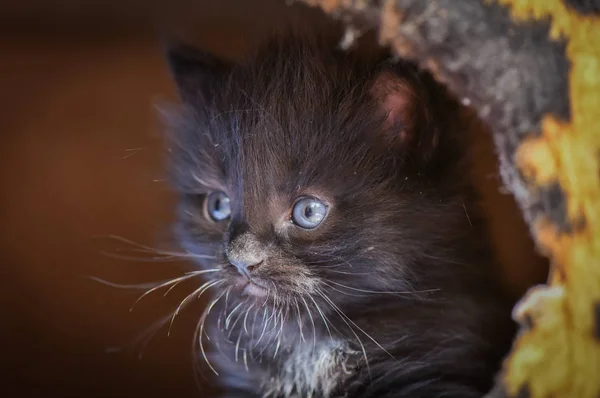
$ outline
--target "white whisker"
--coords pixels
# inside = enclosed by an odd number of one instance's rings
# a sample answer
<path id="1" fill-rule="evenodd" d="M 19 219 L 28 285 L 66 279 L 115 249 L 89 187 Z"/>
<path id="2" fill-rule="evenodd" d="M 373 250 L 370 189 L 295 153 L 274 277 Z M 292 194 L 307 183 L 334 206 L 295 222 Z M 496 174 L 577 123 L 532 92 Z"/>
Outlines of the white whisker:
<path id="1" fill-rule="evenodd" d="M 252 324 L 251 338 L 252 342 L 254 339 L 255 330 L 256 324 L 256 320 L 258 313 L 258 309 L 255 308 L 254 311 L 253 323 Z"/>
<path id="2" fill-rule="evenodd" d="M 257 346 L 259 346 L 258 345 L 264 336 L 268 323 L 264 321 L 266 316 L 267 308 L 265 307 L 263 318 L 263 328 L 260 336 L 259 337 L 259 338 L 253 346 L 253 348 Z"/>
<path id="3" fill-rule="evenodd" d="M 240 302 L 230 313 L 227 317 L 225 321 L 225 330 L 228 330 L 231 319 L 231 318 L 234 314 L 243 304 L 243 302 Z"/>
<path id="4" fill-rule="evenodd" d="M 320 307 L 318 305 L 312 296 L 309 295 L 310 300 L 311 299 L 320 315 L 324 323 L 330 337 L 330 339 L 334 340 L 333 339 L 332 334 L 330 329 L 326 318 Z"/>
<path id="5" fill-rule="evenodd" d="M 249 372 L 248 362 L 247 353 L 247 349 L 244 349 L 243 351 L 244 365 L 247 372 Z"/>
<path id="6" fill-rule="evenodd" d="M 180 303 L 174 312 L 170 323 L 168 333 L 167 335 L 170 336 L 172 326 L 174 321 L 176 317 L 179 313 L 181 309 L 185 307 L 188 302 L 197 294 L 197 299 L 199 299 L 203 293 L 212 287 L 223 283 L 226 280 L 224 279 L 213 281 L 209 281 L 205 283 L 184 298 Z"/>
<path id="7" fill-rule="evenodd" d="M 251 310 L 254 306 L 255 304 L 253 303 L 247 310 L 244 317 L 243 326 L 244 332 L 245 330 L 246 335 L 248 335 L 247 322 L 248 315 Z"/>
<path id="8" fill-rule="evenodd" d="M 205 187 L 209 187 L 212 185 L 210 184 L 204 180 L 200 178 L 197 174 L 192 171 L 191 174 L 193 179 L 197 181 L 200 184 Z"/>
<path id="9" fill-rule="evenodd" d="M 312 314 L 308 305 L 304 297 L 301 297 L 302 300 L 307 310 L 313 329 L 313 351 L 316 347 L 316 328 L 314 320 L 312 316 Z"/>
<path id="10" fill-rule="evenodd" d="M 327 281 L 322 281 L 322 283 L 326 285 L 329 288 L 342 294 L 353 297 L 356 297 L 363 298 L 367 296 L 363 295 L 359 295 L 346 292 L 343 291 L 327 283 Z"/>
<path id="11" fill-rule="evenodd" d="M 214 368 L 208 359 L 202 342 L 204 333 L 204 323 L 209 314 L 212 309 L 225 293 L 226 292 L 222 292 L 219 296 L 210 303 L 203 314 L 199 322 L 194 335 L 195 336 L 194 340 L 198 342 L 200 346 L 200 348 L 202 355 L 210 369 L 218 376 L 219 374 Z M 195 353 L 193 353 L 193 354 L 195 358 Z"/>
<path id="12" fill-rule="evenodd" d="M 241 312 L 236 316 L 236 318 L 233 322 L 229 331 L 228 338 L 232 337 L 231 336 L 231 335 L 235 329 L 235 327 L 239 321 L 245 313 L 243 311 L 239 311 Z M 245 304 L 247 301 L 243 303 Z M 240 333 L 241 335 L 241 330 Z"/>
<path id="13" fill-rule="evenodd" d="M 325 283 L 331 283 L 336 285 L 347 289 L 364 293 L 379 294 L 403 295 L 409 295 L 423 293 L 427 293 L 439 291 L 441 289 L 432 289 L 417 291 L 377 291 L 361 289 L 348 286 L 342 284 L 337 282 L 332 281 L 328 281 Z"/>
<path id="14" fill-rule="evenodd" d="M 473 227 L 473 225 L 472 223 L 466 207 L 464 201 L 462 201 L 462 206 L 464 210 L 466 217 L 470 226 Z"/>
<path id="15" fill-rule="evenodd" d="M 298 316 L 297 320 L 298 322 L 299 331 L 301 338 L 301 339 L 304 343 L 306 341 L 303 333 L 303 329 L 301 321 L 301 314 L 297 299 L 298 298 L 294 298 Z"/>
<path id="16" fill-rule="evenodd" d="M 178 252 L 162 250 L 155 249 L 150 251 L 151 250 L 132 248 L 134 249 L 126 249 L 131 252 L 136 253 L 157 254 L 165 258 L 182 259 L 190 259 L 188 258 L 197 259 L 215 259 L 216 257 L 212 255 L 199 254 L 188 252 Z M 162 257 L 154 257 L 154 259 L 159 259 Z M 125 250 L 116 250 L 122 252 Z"/>
<path id="17" fill-rule="evenodd" d="M 235 361 L 237 364 L 238 360 L 238 355 L 240 343 L 242 335 L 241 330 L 240 333 L 239 333 L 235 348 Z"/>
<path id="18" fill-rule="evenodd" d="M 326 272 L 331 273 L 336 273 L 340 274 L 356 276 L 359 275 L 370 275 L 371 273 L 366 272 L 362 273 L 354 272 L 348 272 L 330 269 L 327 269 Z M 320 267 L 323 268 L 325 267 Z"/>
<path id="19" fill-rule="evenodd" d="M 98 252 L 105 256 L 113 259 L 126 261 L 137 262 L 146 262 L 150 263 L 167 262 L 177 262 L 182 260 L 181 257 L 168 255 L 161 255 L 150 257 L 146 257 L 132 256 L 117 254 L 102 250 Z M 144 253 L 149 253 L 147 252 L 141 252 Z"/>
<path id="20" fill-rule="evenodd" d="M 113 288 L 122 289 L 136 289 L 143 290 L 150 289 L 154 287 L 158 284 L 165 283 L 172 281 L 172 279 L 162 280 L 162 281 L 146 283 L 132 284 L 120 284 L 108 281 L 97 277 L 91 276 L 86 276 L 86 278 L 102 284 Z"/>
<path id="21" fill-rule="evenodd" d="M 137 304 L 146 296 L 159 289 L 179 282 L 185 280 L 186 280 L 199 275 L 210 272 L 216 272 L 220 270 L 205 270 L 203 271 L 196 271 L 192 273 L 189 273 L 183 276 L 176 278 L 164 283 L 162 283 L 148 290 L 139 297 L 134 303 L 130 309 L 131 312 Z"/>
<path id="22" fill-rule="evenodd" d="M 140 344 L 138 356 L 138 360 L 142 358 L 144 354 L 144 350 L 150 341 L 158 331 L 162 327 L 167 323 L 171 316 L 171 314 L 169 314 L 156 321 L 149 327 L 145 330 L 131 342 L 126 345 L 131 346 L 131 350 L 135 350 L 135 345 Z M 121 351 L 125 347 L 114 347 L 107 349 L 107 352 L 117 352 Z"/>
<path id="23" fill-rule="evenodd" d="M 334 310 L 339 315 L 342 320 L 347 326 L 352 333 L 356 338 L 361 348 L 366 365 L 369 375 L 371 375 L 369 362 L 367 355 L 366 350 L 360 338 L 351 326 L 342 315 L 342 314 L 334 305 L 331 300 L 329 300 L 322 292 L 317 292 Z"/>
<path id="24" fill-rule="evenodd" d="M 327 297 L 321 292 L 320 291 L 321 296 L 327 300 L 328 300 L 330 304 L 334 309 L 338 310 L 343 317 L 344 317 L 368 338 L 393 359 L 396 360 L 396 358 L 390 353 L 380 344 L 370 335 L 361 328 L 354 322 L 338 307 Z"/>
<path id="25" fill-rule="evenodd" d="M 279 350 L 281 341 L 280 342 L 280 338 L 277 338 L 277 342 L 275 351 L 273 357 L 273 359 L 275 359 Z"/>
<path id="26" fill-rule="evenodd" d="M 169 251 L 151 247 L 143 244 L 137 243 L 128 239 L 119 236 L 113 235 L 108 235 L 106 237 L 126 243 L 136 247 L 136 249 L 129 249 L 132 251 L 136 251 L 141 253 L 160 254 L 160 255 L 184 258 L 212 259 L 216 258 L 213 256 L 196 254 L 188 252 L 184 253 Z"/>
<path id="27" fill-rule="evenodd" d="M 226 311 L 228 307 L 229 303 L 229 296 L 231 289 L 232 291 L 232 286 L 230 286 L 227 290 L 225 296 L 225 302 L 224 311 Z"/>

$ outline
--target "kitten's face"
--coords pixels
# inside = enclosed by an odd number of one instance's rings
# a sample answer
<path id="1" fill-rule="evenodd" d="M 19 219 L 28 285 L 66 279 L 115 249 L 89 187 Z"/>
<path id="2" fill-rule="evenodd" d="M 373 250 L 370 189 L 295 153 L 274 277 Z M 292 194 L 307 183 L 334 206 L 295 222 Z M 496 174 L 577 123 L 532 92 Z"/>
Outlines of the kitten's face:
<path id="1" fill-rule="evenodd" d="M 401 273 L 401 264 L 387 268 L 386 260 L 392 263 L 399 253 L 385 253 L 391 243 L 402 238 L 394 231 L 393 214 L 402 210 L 392 182 L 393 176 L 381 170 L 365 170 L 360 166 L 371 163 L 392 166 L 369 147 L 369 140 L 361 140 L 357 134 L 352 140 L 335 144 L 328 137 L 333 133 L 326 128 L 305 131 L 300 138 L 297 131 L 269 123 L 264 125 L 259 122 L 256 126 L 249 123 L 235 133 L 235 137 L 218 134 L 206 134 L 203 149 L 196 154 L 198 165 L 190 168 L 186 184 L 194 190 L 183 195 L 181 233 L 187 249 L 198 254 L 214 256 L 212 263 L 206 262 L 206 266 L 220 268 L 214 278 L 224 278 L 223 288 L 230 286 L 241 294 L 259 297 L 276 296 L 315 295 L 321 289 L 342 289 L 348 293 L 354 293 L 338 285 L 355 286 L 368 275 L 379 289 L 383 285 L 378 279 Z"/>
<path id="2" fill-rule="evenodd" d="M 378 71 L 348 61 L 340 54 L 321 57 L 303 47 L 285 60 L 281 48 L 275 58 L 265 57 L 247 66 L 229 67 L 172 54 L 172 63 L 186 106 L 186 115 L 179 122 L 175 137 L 174 176 L 181 192 L 179 235 L 186 249 L 197 256 L 202 266 L 214 270 L 209 274 L 221 288 L 262 301 L 315 297 L 321 294 L 349 296 L 348 300 L 361 300 L 361 291 L 405 291 L 411 288 L 419 271 L 411 268 L 417 259 L 433 253 L 422 253 L 433 239 L 430 235 L 442 222 L 447 229 L 464 217 L 461 206 L 448 212 L 451 204 L 419 167 L 425 157 L 411 149 L 429 147 L 427 140 L 438 142 L 434 133 L 415 116 L 417 81 L 391 74 L 390 70 Z"/>

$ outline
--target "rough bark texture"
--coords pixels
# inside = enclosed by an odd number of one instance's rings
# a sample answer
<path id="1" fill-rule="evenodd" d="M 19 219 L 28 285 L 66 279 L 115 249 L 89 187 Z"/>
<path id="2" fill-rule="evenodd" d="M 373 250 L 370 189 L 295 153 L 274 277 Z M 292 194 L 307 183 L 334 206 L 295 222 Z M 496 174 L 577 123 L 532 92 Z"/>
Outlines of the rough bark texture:
<path id="1" fill-rule="evenodd" d="M 600 1 L 577 0 L 501 0 L 497 2 L 478 0 L 380 0 L 303 0 L 309 4 L 319 6 L 332 15 L 343 18 L 349 26 L 365 22 L 378 29 L 381 45 L 390 45 L 399 56 L 412 59 L 433 72 L 438 79 L 449 86 L 463 103 L 474 107 L 493 132 L 505 185 L 515 196 L 540 250 L 550 258 L 553 264 L 547 284 L 531 290 L 515 309 L 515 319 L 522 324 L 522 329 L 498 379 L 498 387 L 489 395 L 495 397 L 584 397 L 597 398 L 600 394 L 600 314 L 600 134 L 595 120 L 600 103 Z"/>

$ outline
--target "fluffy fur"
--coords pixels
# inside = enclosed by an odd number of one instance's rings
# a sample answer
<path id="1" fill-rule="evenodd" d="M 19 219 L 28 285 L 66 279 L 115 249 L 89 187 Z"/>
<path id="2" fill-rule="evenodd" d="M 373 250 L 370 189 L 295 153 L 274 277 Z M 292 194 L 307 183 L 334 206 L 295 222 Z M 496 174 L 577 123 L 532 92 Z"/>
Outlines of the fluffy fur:
<path id="1" fill-rule="evenodd" d="M 493 259 L 466 173 L 457 104 L 428 75 L 403 62 L 362 57 L 354 53 L 339 51 L 328 41 L 296 36 L 271 42 L 254 56 L 232 65 L 190 48 L 171 47 L 168 57 L 184 103 L 180 115 L 172 120 L 172 175 L 181 197 L 178 232 L 182 245 L 207 270 L 213 299 L 199 323 L 200 355 L 205 356 L 229 397 L 411 397 L 481 397 L 488 389 L 512 336 L 509 306 L 491 274 Z M 330 205 L 325 221 L 313 230 L 303 230 L 289 221 L 291 205 L 301 195 L 315 196 Z M 230 263 L 232 256 L 263 262 L 250 273 L 268 292 L 266 297 L 246 295 L 238 290 L 241 276 Z M 219 190 L 231 197 L 231 219 L 214 223 L 205 215 L 206 195 Z"/>

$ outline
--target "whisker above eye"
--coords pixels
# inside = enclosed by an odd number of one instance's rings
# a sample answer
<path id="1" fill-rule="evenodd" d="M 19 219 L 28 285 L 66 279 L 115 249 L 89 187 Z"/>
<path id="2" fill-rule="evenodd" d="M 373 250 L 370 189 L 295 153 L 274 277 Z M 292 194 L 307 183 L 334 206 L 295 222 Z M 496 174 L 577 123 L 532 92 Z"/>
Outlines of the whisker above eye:
<path id="1" fill-rule="evenodd" d="M 201 178 L 195 173 L 192 170 L 191 174 L 193 179 L 201 185 L 205 187 L 209 187 L 210 185 L 209 183 Z"/>
<path id="2" fill-rule="evenodd" d="M 261 109 L 255 108 L 247 108 L 245 109 L 234 109 L 223 111 L 214 116 L 210 119 L 208 124 L 209 126 L 213 123 L 219 118 L 225 115 L 233 113 L 257 111 Z"/>

